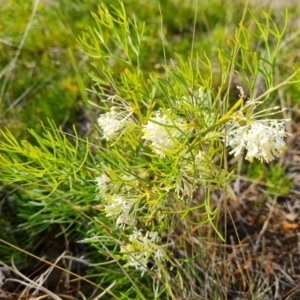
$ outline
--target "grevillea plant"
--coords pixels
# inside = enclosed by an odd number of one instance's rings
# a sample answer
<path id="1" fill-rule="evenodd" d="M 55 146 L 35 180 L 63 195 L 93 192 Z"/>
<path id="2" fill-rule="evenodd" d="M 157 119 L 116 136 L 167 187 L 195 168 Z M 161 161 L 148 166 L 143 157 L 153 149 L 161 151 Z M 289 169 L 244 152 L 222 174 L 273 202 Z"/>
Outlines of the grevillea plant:
<path id="1" fill-rule="evenodd" d="M 214 77 L 211 61 L 190 57 L 185 60 L 178 54 L 170 64 L 163 65 L 160 76 L 156 70 L 147 74 L 142 69 L 142 54 L 150 49 L 145 32 L 145 26 L 126 16 L 124 7 L 110 11 L 104 5 L 99 8 L 99 15 L 94 15 L 97 26 L 80 39 L 86 54 L 94 58 L 93 62 L 100 72 L 100 77 L 93 76 L 97 86 L 95 92 L 100 96 L 102 112 L 98 120 L 101 142 L 105 149 L 98 152 L 99 160 L 96 182 L 99 202 L 109 222 L 111 231 L 118 240 L 119 255 L 114 257 L 125 261 L 125 266 L 137 268 L 142 275 L 149 272 L 167 281 L 176 266 L 172 250 L 182 246 L 173 244 L 169 236 L 180 222 L 187 222 L 191 226 L 202 226 L 208 222 L 215 228 L 215 232 L 223 239 L 214 226 L 213 219 L 218 211 L 216 206 L 213 210 L 210 201 L 211 189 L 226 190 L 226 185 L 232 181 L 232 174 L 224 164 L 224 156 L 232 155 L 240 159 L 244 158 L 251 162 L 255 159 L 268 163 L 280 157 L 286 149 L 285 120 L 278 118 L 283 110 L 277 106 L 266 107 L 266 103 L 277 89 L 291 83 L 297 71 L 277 86 L 273 86 L 275 59 L 286 25 L 281 32 L 266 14 L 267 25 L 261 23 L 253 17 L 256 27 L 254 34 L 241 24 L 232 42 L 230 51 L 218 51 L 222 72 L 220 86 L 214 87 L 212 83 Z M 241 81 L 248 90 L 247 95 L 241 86 L 233 87 L 238 97 L 229 99 L 229 87 L 233 72 L 241 75 Z M 257 98 L 252 95 L 258 75 L 264 78 L 265 92 Z M 249 45 L 254 42 L 264 42 L 267 50 L 263 59 Z M 275 47 L 268 46 L 271 40 Z"/>

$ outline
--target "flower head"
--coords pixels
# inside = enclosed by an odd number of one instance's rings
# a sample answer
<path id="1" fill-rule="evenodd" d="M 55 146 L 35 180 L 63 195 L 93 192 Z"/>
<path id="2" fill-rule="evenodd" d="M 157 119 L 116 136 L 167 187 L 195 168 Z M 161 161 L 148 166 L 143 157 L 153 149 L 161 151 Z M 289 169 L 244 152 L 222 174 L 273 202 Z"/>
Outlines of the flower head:
<path id="1" fill-rule="evenodd" d="M 147 270 L 147 265 L 150 259 L 154 260 L 160 274 L 159 266 L 161 261 L 165 260 L 166 256 L 165 252 L 161 246 L 157 245 L 160 240 L 157 232 L 147 232 L 144 236 L 141 231 L 134 231 L 133 234 L 128 236 L 129 243 L 121 247 L 121 252 L 124 253 L 123 259 L 127 260 L 126 266 L 130 266 L 134 267 L 142 272 L 142 276 Z"/>
<path id="2" fill-rule="evenodd" d="M 116 220 L 116 225 L 121 227 L 125 227 L 125 225 L 132 226 L 136 223 L 134 206 L 136 199 L 135 197 L 128 197 L 126 198 L 120 195 L 113 195 L 107 200 L 108 204 L 103 206 L 107 217 L 111 217 Z"/>
<path id="3" fill-rule="evenodd" d="M 168 116 L 158 111 L 155 116 L 155 117 L 148 121 L 148 123 L 144 126 L 143 131 L 143 139 L 150 140 L 154 151 L 161 157 L 165 157 L 165 154 L 167 151 L 175 149 L 177 145 L 178 139 L 183 136 L 184 124 L 183 120 L 177 119 L 173 121 L 168 118 Z"/>
<path id="4" fill-rule="evenodd" d="M 113 107 L 110 111 L 106 113 L 101 115 L 98 119 L 98 124 L 101 128 L 102 129 L 104 138 L 108 141 L 109 140 L 113 140 L 115 139 L 124 132 L 130 122 L 129 116 L 130 117 L 132 113 L 127 111 L 120 111 Z"/>
<path id="5" fill-rule="evenodd" d="M 286 147 L 284 139 L 288 134 L 285 131 L 284 120 L 272 120 L 269 119 L 265 120 L 250 120 L 246 125 L 242 126 L 237 122 L 228 129 L 227 145 L 234 149 L 229 153 L 235 156 L 241 156 L 243 149 L 247 149 L 246 159 L 252 162 L 254 158 L 258 158 L 259 160 L 269 162 L 282 155 Z"/>
<path id="6" fill-rule="evenodd" d="M 109 187 L 111 180 L 106 174 L 107 173 L 103 173 L 98 177 L 96 179 L 97 185 L 97 189 L 99 192 L 100 196 L 104 197 L 106 193 L 109 189 Z"/>

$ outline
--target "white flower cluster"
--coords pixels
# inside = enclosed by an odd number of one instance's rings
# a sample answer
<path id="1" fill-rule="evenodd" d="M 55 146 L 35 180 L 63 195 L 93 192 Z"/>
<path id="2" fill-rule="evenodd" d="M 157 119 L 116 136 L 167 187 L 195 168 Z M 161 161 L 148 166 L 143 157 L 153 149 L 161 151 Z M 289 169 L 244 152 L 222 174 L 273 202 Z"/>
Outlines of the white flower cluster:
<path id="1" fill-rule="evenodd" d="M 137 221 L 136 216 L 140 199 L 137 191 L 138 189 L 138 180 L 130 174 L 118 176 L 119 180 L 114 180 L 108 175 L 109 171 L 105 164 L 101 167 L 106 170 L 95 179 L 98 185 L 97 189 L 101 198 L 104 203 L 103 207 L 107 217 L 113 219 L 117 227 L 129 230 L 135 226 Z M 157 232 L 147 232 L 144 236 L 141 231 L 133 230 L 132 234 L 127 236 L 129 242 L 121 247 L 121 252 L 124 254 L 123 259 L 127 261 L 127 266 L 131 266 L 142 272 L 142 276 L 147 270 L 147 265 L 151 259 L 154 263 L 154 269 L 157 270 L 158 276 L 161 273 L 160 262 L 168 257 L 161 246 L 158 245 L 160 239 Z M 142 169 L 137 172 L 141 178 L 147 177 L 148 172 Z"/>
<path id="2" fill-rule="evenodd" d="M 143 129 L 143 139 L 150 141 L 153 148 L 153 151 L 163 158 L 167 151 L 175 149 L 178 145 L 179 141 L 178 138 L 183 137 L 184 131 L 184 122 L 178 118 L 174 121 L 170 120 L 168 116 L 159 111 L 157 111 L 154 118 L 150 119 Z"/>
<path id="3" fill-rule="evenodd" d="M 280 120 L 275 120 L 268 119 L 264 120 L 249 120 L 246 125 L 242 126 L 237 122 L 232 126 L 228 127 L 227 146 L 229 146 L 233 149 L 230 153 L 237 157 L 242 155 L 243 150 L 247 148 L 247 153 L 245 158 L 251 162 L 256 158 L 262 161 L 270 162 L 276 158 L 281 156 L 286 148 L 286 145 L 284 139 L 287 135 L 285 128 L 284 121 Z"/>
<path id="4" fill-rule="evenodd" d="M 132 182 L 133 186 L 126 184 L 118 184 L 112 181 L 106 174 L 107 173 L 102 173 L 96 180 L 98 187 L 99 194 L 106 204 L 104 205 L 104 209 L 107 217 L 112 217 L 115 221 L 115 225 L 123 228 L 126 226 L 132 226 L 136 223 L 136 219 L 135 214 L 136 214 L 135 205 L 139 197 L 130 193 L 125 193 L 136 186 L 136 182 Z M 123 180 L 126 181 L 132 180 L 131 175 L 127 176 L 123 175 Z"/>
<path id="5" fill-rule="evenodd" d="M 109 185 L 111 181 L 111 179 L 105 174 L 107 173 L 103 173 L 98 177 L 96 178 L 97 186 L 97 190 L 99 191 L 99 195 L 103 198 L 104 198 L 106 194 L 110 189 L 109 190 Z"/>
<path id="6" fill-rule="evenodd" d="M 147 270 L 147 264 L 152 257 L 159 274 L 160 272 L 159 266 L 162 261 L 166 259 L 166 254 L 162 247 L 156 244 L 160 242 L 160 239 L 157 232 L 147 232 L 144 236 L 141 231 L 134 231 L 133 234 L 128 236 L 129 243 L 125 245 L 121 246 L 121 252 L 124 253 L 123 259 L 127 260 L 127 266 L 131 266 L 134 267 L 142 272 L 142 276 Z"/>
<path id="7" fill-rule="evenodd" d="M 102 130 L 103 132 L 103 136 L 107 141 L 116 139 L 119 136 L 125 131 L 128 126 L 130 122 L 129 118 L 132 114 L 132 112 L 122 111 L 117 111 L 119 110 L 113 107 L 111 110 L 106 113 L 101 115 L 98 119 L 98 124 Z"/>
<path id="8" fill-rule="evenodd" d="M 104 209 L 107 217 L 112 217 L 117 220 L 116 221 L 116 225 L 125 228 L 126 224 L 128 226 L 132 226 L 136 224 L 134 205 L 136 201 L 136 198 L 132 197 L 125 198 L 124 196 L 118 195 L 113 195 L 110 200 L 109 204 L 105 205 Z"/>

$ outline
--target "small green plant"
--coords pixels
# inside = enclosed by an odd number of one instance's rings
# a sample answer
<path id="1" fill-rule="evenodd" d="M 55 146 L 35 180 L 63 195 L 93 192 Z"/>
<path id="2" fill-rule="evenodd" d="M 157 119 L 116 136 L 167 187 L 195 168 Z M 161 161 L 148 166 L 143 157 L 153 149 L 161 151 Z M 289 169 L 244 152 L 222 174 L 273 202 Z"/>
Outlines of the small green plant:
<path id="1" fill-rule="evenodd" d="M 279 195 L 283 195 L 288 194 L 292 185 L 292 179 L 286 175 L 285 169 L 278 163 L 274 165 L 270 168 L 260 164 L 254 163 L 249 166 L 248 171 L 248 175 L 252 180 L 256 180 L 260 181 L 259 178 L 264 178 L 267 180 L 263 183 L 266 187 L 266 191 L 271 194 Z"/>
<path id="2" fill-rule="evenodd" d="M 218 210 L 211 208 L 210 198 L 212 189 L 226 190 L 226 186 L 232 179 L 232 173 L 225 167 L 223 158 L 227 152 L 241 159 L 246 149 L 246 159 L 252 162 L 255 158 L 262 162 L 269 162 L 281 156 L 286 148 L 285 141 L 285 120 L 272 118 L 282 111 L 277 105 L 265 108 L 266 100 L 278 89 L 292 82 L 298 71 L 274 87 L 275 60 L 286 25 L 280 31 L 269 15 L 265 14 L 265 25 L 252 16 L 257 29 L 250 31 L 242 22 L 236 34 L 230 52 L 219 51 L 219 59 L 223 69 L 221 87 L 216 92 L 212 85 L 214 75 L 209 60 L 203 61 L 196 57 L 185 60 L 178 54 L 174 65 L 164 65 L 164 77 L 160 77 L 154 70 L 147 75 L 142 69 L 141 53 L 147 52 L 147 43 L 143 44 L 145 25 L 127 17 L 125 7 L 113 8 L 111 12 L 103 4 L 99 9 L 99 15 L 94 15 L 98 27 L 80 38 L 87 56 L 96 57 L 95 64 L 101 69 L 101 76 L 94 78 L 99 88 L 98 94 L 102 101 L 101 109 L 105 111 L 98 119 L 105 150 L 98 153 L 99 160 L 97 181 L 99 202 L 103 203 L 103 213 L 113 222 L 111 231 L 117 235 L 121 253 L 114 258 L 125 260 L 125 266 L 135 267 L 143 274 L 150 272 L 164 282 L 163 286 L 171 296 L 176 298 L 170 282 L 183 277 L 179 264 L 172 254 L 173 245 L 168 237 L 181 223 L 200 227 L 208 222 L 214 227 L 213 220 Z M 248 98 L 243 88 L 237 86 L 239 96 L 234 103 L 230 102 L 228 85 L 235 70 L 250 93 Z M 253 98 L 253 94 L 258 75 L 263 77 L 266 89 L 265 93 Z M 254 42 L 264 43 L 266 50 L 265 55 L 259 55 L 251 48 Z M 114 68 L 121 71 L 119 76 L 115 77 Z M 223 95 L 224 88 L 228 93 Z M 113 93 L 108 95 L 112 87 Z M 175 245 L 180 249 L 183 245 Z M 215 227 L 216 233 L 222 238 Z M 121 57 L 115 54 L 122 53 Z"/>
<path id="3" fill-rule="evenodd" d="M 199 52 L 186 57 L 175 55 L 169 64 L 165 56 L 161 69 L 144 70 L 143 66 L 151 53 L 151 40 L 147 35 L 147 24 L 138 22 L 134 17 L 128 17 L 124 6 L 120 1 L 120 6 L 109 8 L 102 3 L 97 14 L 93 14 L 96 26 L 80 38 L 83 50 L 92 60 L 99 72 L 91 75 L 95 83 L 94 92 L 101 100 L 99 107 L 103 112 L 98 119 L 100 138 L 81 140 L 75 132 L 73 136 L 65 134 L 50 121 L 50 128 L 44 127 L 44 135 L 39 135 L 33 130 L 29 131 L 36 141 L 35 146 L 26 141 L 18 142 L 8 130 L 1 132 L 0 153 L 0 174 L 4 184 L 17 185 L 33 199 L 34 213 L 28 217 L 35 221 L 23 224 L 27 229 L 37 227 L 41 220 L 44 224 L 63 223 L 84 233 L 83 242 L 92 244 L 108 260 L 101 264 L 117 266 L 121 272 L 115 274 L 116 278 L 124 277 L 131 286 L 128 293 L 121 293 L 124 300 L 135 294 L 138 299 L 149 299 L 135 281 L 147 282 L 150 277 L 153 281 L 152 299 L 159 299 L 163 294 L 172 299 L 189 298 L 200 292 L 187 284 L 188 280 L 196 271 L 194 260 L 201 259 L 202 248 L 196 243 L 191 245 L 196 238 L 193 234 L 193 228 L 200 228 L 209 225 L 222 241 L 222 236 L 215 225 L 214 220 L 219 206 L 211 203 L 212 191 L 217 189 L 226 194 L 226 187 L 234 177 L 234 168 L 230 170 L 227 163 L 228 154 L 241 159 L 246 151 L 245 159 L 251 162 L 256 159 L 261 162 L 270 162 L 281 156 L 285 149 L 285 120 L 273 118 L 282 112 L 281 108 L 269 102 L 277 90 L 297 82 L 298 69 L 275 86 L 274 79 L 277 54 L 287 23 L 280 30 L 268 15 L 264 13 L 264 22 L 252 17 L 255 26 L 249 30 L 243 18 L 227 50 L 219 50 L 218 55 L 221 74 L 214 74 L 212 61 L 206 56 L 201 60 Z M 238 97 L 232 97 L 231 84 L 235 72 L 245 87 L 235 86 Z M 260 75 L 263 79 L 265 90 L 260 96 L 254 93 L 257 79 Z M 266 51 L 260 55 L 255 49 L 255 45 L 264 43 Z M 133 269 L 138 270 L 138 275 L 146 275 L 141 279 L 133 275 Z M 221 78 L 218 87 L 214 87 L 215 77 Z M 172 236 L 177 234 L 183 236 L 175 242 Z M 201 282 L 200 276 L 196 281 Z"/>

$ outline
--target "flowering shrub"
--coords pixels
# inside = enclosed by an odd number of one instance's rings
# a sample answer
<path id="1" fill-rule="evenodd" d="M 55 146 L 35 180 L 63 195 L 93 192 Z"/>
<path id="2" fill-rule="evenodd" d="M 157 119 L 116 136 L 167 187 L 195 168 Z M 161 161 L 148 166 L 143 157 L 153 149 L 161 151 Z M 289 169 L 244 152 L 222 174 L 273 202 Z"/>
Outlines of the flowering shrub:
<path id="1" fill-rule="evenodd" d="M 176 104 L 187 101 L 187 98 L 179 99 L 164 112 L 160 110 L 147 111 L 141 122 L 134 114 L 127 111 L 119 112 L 113 107 L 99 117 L 98 124 L 112 156 L 118 150 L 117 163 L 100 165 L 103 171 L 96 180 L 98 185 L 99 198 L 104 204 L 104 212 L 109 219 L 113 220 L 116 226 L 128 232 L 127 241 L 121 244 L 122 257 L 127 261 L 126 266 L 133 266 L 144 274 L 150 261 L 153 261 L 153 268 L 159 275 L 168 273 L 164 270 L 163 261 L 168 261 L 167 246 L 163 244 L 159 236 L 160 222 L 169 215 L 175 201 L 190 207 L 183 212 L 173 212 L 183 216 L 194 206 L 194 195 L 200 187 L 205 189 L 213 186 L 216 175 L 225 183 L 230 179 L 229 173 L 224 170 L 215 170 L 214 159 L 218 154 L 216 150 L 221 153 L 226 150 L 219 147 L 228 146 L 232 155 L 242 157 L 245 148 L 247 153 L 245 158 L 251 161 L 255 158 L 269 162 L 283 154 L 285 147 L 284 139 L 287 135 L 284 126 L 284 120 L 268 119 L 256 119 L 257 116 L 266 117 L 268 113 L 272 114 L 280 112 L 278 107 L 266 110 L 257 114 L 254 111 L 260 103 L 250 100 L 225 117 L 212 121 L 202 129 L 194 115 L 176 115 L 176 111 L 172 109 Z M 190 97 L 190 103 L 196 106 L 206 103 L 201 112 L 205 116 L 205 110 L 210 108 L 205 101 L 213 91 L 205 91 L 201 88 Z M 219 148 L 211 151 L 213 143 L 217 143 Z M 135 135 L 130 134 L 134 124 Z M 239 99 L 239 106 L 243 102 Z M 226 145 L 221 141 L 226 140 Z M 211 149 L 205 150 L 206 146 Z M 110 102 L 112 97 L 106 101 Z"/>
<path id="2" fill-rule="evenodd" d="M 99 59 L 94 62 L 104 76 L 99 81 L 102 112 L 98 120 L 100 134 L 105 151 L 99 152 L 100 162 L 98 166 L 97 188 L 98 200 L 103 204 L 102 211 L 110 223 L 113 236 L 118 236 L 119 254 L 115 254 L 114 259 L 126 260 L 125 267 L 133 267 L 143 274 L 150 272 L 165 280 L 167 289 L 172 294 L 168 281 L 171 277 L 170 270 L 180 273 L 180 265 L 173 257 L 173 246 L 168 237 L 176 226 L 174 221 L 191 223 L 197 227 L 209 222 L 221 239 L 223 239 L 212 221 L 216 214 L 218 205 L 211 205 L 210 198 L 212 188 L 226 192 L 226 185 L 232 181 L 233 173 L 222 163 L 227 153 L 241 159 L 246 152 L 245 159 L 251 162 L 255 159 L 267 163 L 281 156 L 285 149 L 285 120 L 273 118 L 282 111 L 279 107 L 260 109 L 266 103 L 260 100 L 268 97 L 279 88 L 290 83 L 296 72 L 277 86 L 273 86 L 274 58 L 279 48 L 268 52 L 269 64 L 244 45 L 244 39 L 262 36 L 268 46 L 268 35 L 261 32 L 269 29 L 255 20 L 258 33 L 252 35 L 245 27 L 241 26 L 231 53 L 220 51 L 219 56 L 222 67 L 222 83 L 217 89 L 213 87 L 213 74 L 210 60 L 206 63 L 198 59 L 186 61 L 178 55 L 177 66 L 164 66 L 164 77 L 160 78 L 155 71 L 149 74 L 144 74 L 141 68 L 142 61 L 138 51 L 143 51 L 143 32 L 135 21 L 128 21 L 124 7 L 110 15 L 107 9 L 102 7 L 96 20 L 101 30 L 95 34 L 109 36 L 111 44 L 122 49 L 122 59 L 116 58 L 114 48 L 109 48 L 109 43 L 103 38 L 98 40 L 87 34 L 81 40 L 87 55 L 93 56 L 97 50 Z M 248 77 L 244 75 L 243 80 L 249 91 L 249 100 L 242 88 L 238 86 L 239 96 L 233 103 L 228 94 L 222 95 L 232 75 L 228 70 L 237 71 L 242 65 L 246 66 L 242 74 L 250 73 Z M 257 98 L 252 97 L 255 80 L 259 73 L 264 71 L 266 93 Z M 118 81 L 114 78 L 108 60 L 125 67 Z M 283 34 L 277 29 L 276 44 L 280 43 Z M 136 44 L 128 40 L 129 32 L 134 32 Z M 240 45 L 241 57 L 236 58 L 235 45 Z M 239 59 L 244 60 L 252 58 L 253 69 L 249 62 L 235 63 Z M 108 80 L 110 87 L 109 92 L 104 80 Z"/>

